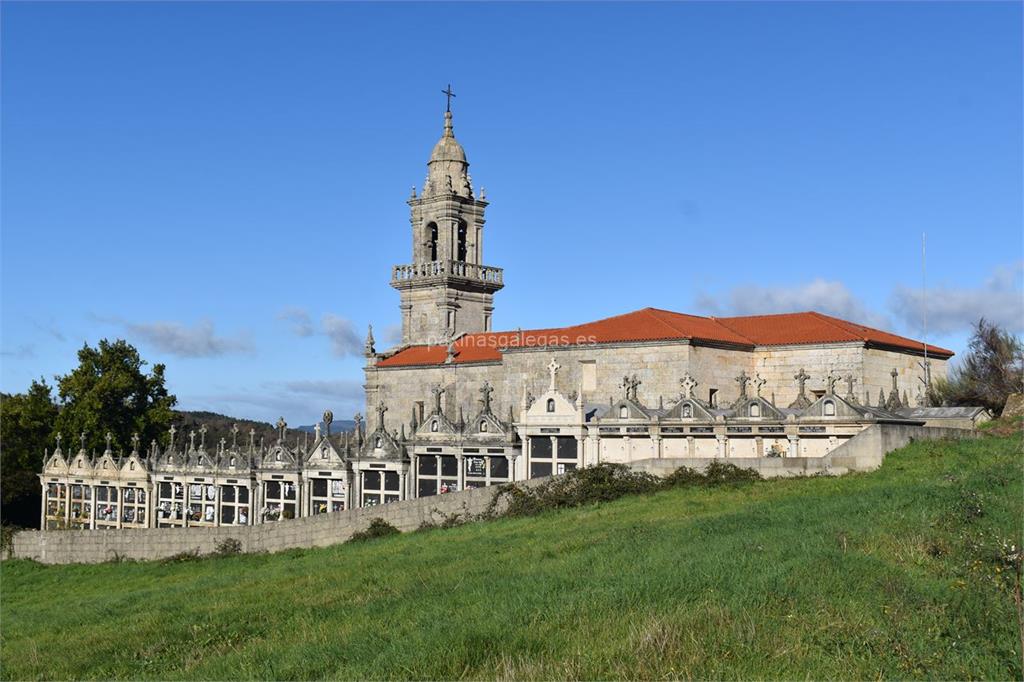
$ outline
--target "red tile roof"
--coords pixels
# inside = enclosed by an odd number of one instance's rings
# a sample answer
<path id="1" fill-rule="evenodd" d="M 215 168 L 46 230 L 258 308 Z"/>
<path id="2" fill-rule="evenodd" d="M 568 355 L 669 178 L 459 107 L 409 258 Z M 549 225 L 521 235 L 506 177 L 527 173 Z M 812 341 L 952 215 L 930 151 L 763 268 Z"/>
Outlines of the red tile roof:
<path id="1" fill-rule="evenodd" d="M 500 361 L 503 349 L 667 340 L 690 340 L 724 344 L 750 349 L 756 346 L 795 345 L 847 342 L 863 342 L 869 345 L 904 350 L 923 351 L 923 343 L 886 332 L 814 312 L 723 318 L 695 316 L 651 308 L 640 310 L 588 323 L 563 328 L 467 334 L 454 344 L 455 364 Z M 419 345 L 408 347 L 377 363 L 377 367 L 389 367 L 444 364 L 447 354 L 445 345 Z M 952 357 L 952 351 L 928 345 L 928 354 L 943 358 Z"/>

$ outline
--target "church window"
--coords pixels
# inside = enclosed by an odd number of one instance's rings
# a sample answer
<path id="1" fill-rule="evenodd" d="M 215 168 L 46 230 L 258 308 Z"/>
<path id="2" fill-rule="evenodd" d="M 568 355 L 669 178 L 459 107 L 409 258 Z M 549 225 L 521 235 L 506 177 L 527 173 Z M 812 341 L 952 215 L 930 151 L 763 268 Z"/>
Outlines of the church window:
<path id="1" fill-rule="evenodd" d="M 685 418 L 692 418 L 692 406 L 688 403 L 683 406 L 682 411 L 682 416 Z"/>
<path id="2" fill-rule="evenodd" d="M 282 460 L 282 455 L 280 451 L 278 451 L 276 455 L 276 460 L 277 462 L 281 462 Z"/>
<path id="3" fill-rule="evenodd" d="M 488 428 L 487 422 L 483 420 L 480 424 L 480 432 L 487 432 Z"/>
<path id="4" fill-rule="evenodd" d="M 236 459 L 235 457 L 231 457 L 230 460 L 230 466 L 234 467 L 235 465 L 236 467 Z"/>
<path id="5" fill-rule="evenodd" d="M 835 405 L 834 401 L 828 400 L 823 403 L 823 412 L 824 416 L 835 416 L 836 412 Z"/>
<path id="6" fill-rule="evenodd" d="M 437 432 L 438 430 L 438 423 L 436 420 L 432 421 L 431 426 L 430 428 L 431 432 Z"/>
<path id="7" fill-rule="evenodd" d="M 761 417 L 760 405 L 756 403 L 754 403 L 749 406 L 749 417 Z"/>
<path id="8" fill-rule="evenodd" d="M 547 399 L 546 410 L 549 414 L 555 412 L 555 399 Z"/>
<path id="9" fill-rule="evenodd" d="M 131 462 L 130 465 L 130 470 L 135 470 L 135 462 Z"/>
<path id="10" fill-rule="evenodd" d="M 328 457 L 328 451 L 326 447 L 322 447 L 321 452 L 321 459 L 327 459 Z"/>
<path id="11" fill-rule="evenodd" d="M 378 436 L 375 441 L 375 447 L 379 449 L 380 448 L 382 447 L 382 439 Z"/>
<path id="12" fill-rule="evenodd" d="M 428 244 L 430 261 L 437 261 L 437 255 L 438 229 L 436 223 L 431 223 L 427 225 L 428 237 Z"/>
<path id="13" fill-rule="evenodd" d="M 623 419 L 629 418 L 629 414 L 628 407 L 624 405 L 620 407 L 619 413 L 619 417 Z"/>
<path id="14" fill-rule="evenodd" d="M 467 249 L 467 227 L 465 222 L 460 221 L 457 232 L 457 261 L 466 261 Z"/>
<path id="15" fill-rule="evenodd" d="M 78 467 L 82 467 L 83 465 L 83 460 L 80 458 L 78 461 L 77 465 Z"/>

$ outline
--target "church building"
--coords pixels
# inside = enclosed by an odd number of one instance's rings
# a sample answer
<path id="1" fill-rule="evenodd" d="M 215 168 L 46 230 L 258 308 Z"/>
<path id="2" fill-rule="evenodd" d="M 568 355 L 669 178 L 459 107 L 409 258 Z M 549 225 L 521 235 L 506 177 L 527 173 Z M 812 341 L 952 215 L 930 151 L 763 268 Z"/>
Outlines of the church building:
<path id="1" fill-rule="evenodd" d="M 486 197 L 474 187 L 465 150 L 455 137 L 452 113 L 446 111 L 440 138 L 429 157 L 426 181 L 409 196 L 411 261 L 392 267 L 390 285 L 398 291 L 403 341 L 394 348 L 378 351 L 371 330 L 365 343 L 365 389 L 368 423 L 357 414 L 354 434 L 330 435 L 330 410 L 309 447 L 285 443 L 283 419 L 278 442 L 266 448 L 251 437 L 206 446 L 204 430 L 177 439 L 172 428 L 167 448 L 152 442 L 144 454 L 136 440 L 130 455 L 100 454 L 58 448 L 44 459 L 42 525 L 44 529 L 247 525 L 320 514 L 550 475 L 605 462 L 636 464 L 649 460 L 670 460 L 678 465 L 718 458 L 745 460 L 769 458 L 821 459 L 875 423 L 923 424 L 928 417 L 922 395 L 927 376 L 944 376 L 951 351 L 814 311 L 740 317 L 708 317 L 650 308 L 552 329 L 493 331 L 494 295 L 503 288 L 503 269 L 487 264 L 484 256 Z"/>

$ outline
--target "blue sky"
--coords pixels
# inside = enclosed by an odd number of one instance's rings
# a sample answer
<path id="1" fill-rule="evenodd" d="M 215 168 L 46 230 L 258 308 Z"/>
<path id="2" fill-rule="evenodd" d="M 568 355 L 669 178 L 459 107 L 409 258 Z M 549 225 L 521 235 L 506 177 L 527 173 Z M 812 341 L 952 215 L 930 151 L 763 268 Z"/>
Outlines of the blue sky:
<path id="1" fill-rule="evenodd" d="M 920 338 L 920 240 L 928 232 L 930 341 L 961 351 L 971 322 L 981 315 L 1022 330 L 1022 15 L 1020 3 L 654 3 L 650 4 L 4 3 L 2 7 L 2 182 L 0 390 L 11 392 L 74 367 L 81 344 L 126 337 L 150 362 L 162 362 L 182 408 L 309 424 L 327 406 L 341 416 L 362 408 L 360 343 L 370 322 L 383 346 L 398 322 L 398 294 L 388 286 L 390 267 L 412 257 L 406 196 L 422 183 L 430 150 L 441 132 L 445 84 L 454 84 L 455 133 L 467 150 L 475 185 L 488 188 L 484 261 L 505 268 L 506 288 L 496 295 L 495 329 L 546 327 L 583 322 L 647 306 L 704 314 L 746 314 L 815 309 Z"/>

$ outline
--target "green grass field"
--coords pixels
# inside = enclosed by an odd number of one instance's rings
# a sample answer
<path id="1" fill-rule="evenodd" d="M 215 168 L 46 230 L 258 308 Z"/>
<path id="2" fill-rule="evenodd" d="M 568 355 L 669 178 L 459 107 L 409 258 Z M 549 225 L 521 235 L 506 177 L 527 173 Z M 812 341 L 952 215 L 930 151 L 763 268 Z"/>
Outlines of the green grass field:
<path id="1" fill-rule="evenodd" d="M 0 567 L 0 660 L 3 679 L 157 678 L 161 679 L 454 678 L 562 679 L 651 678 L 1022 678 L 1017 612 L 1003 542 L 1021 546 L 1024 491 L 1020 436 L 958 442 L 914 444 L 889 456 L 882 470 L 869 474 L 755 483 L 735 488 L 674 490 L 530 518 L 500 520 L 321 549 L 176 563 L 132 563 L 52 567 L 10 560 Z"/>

